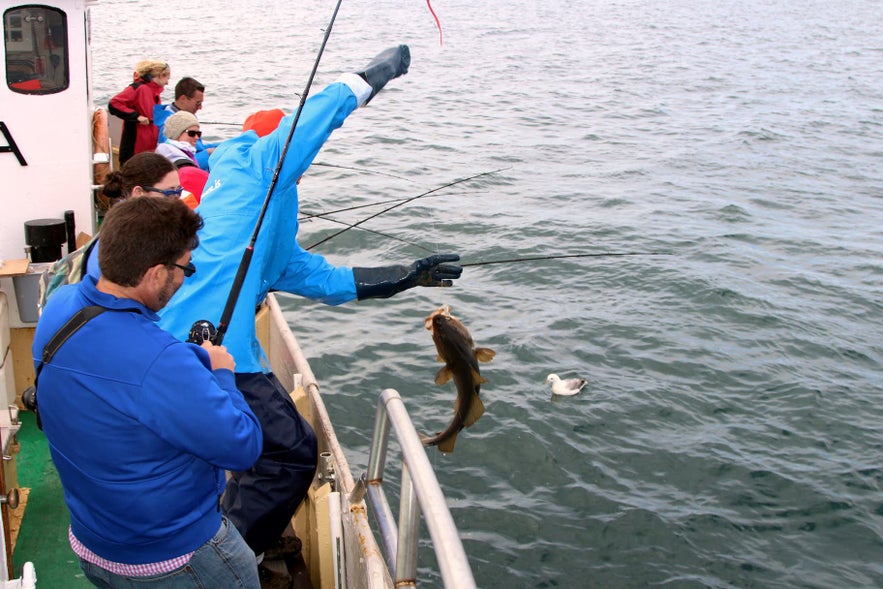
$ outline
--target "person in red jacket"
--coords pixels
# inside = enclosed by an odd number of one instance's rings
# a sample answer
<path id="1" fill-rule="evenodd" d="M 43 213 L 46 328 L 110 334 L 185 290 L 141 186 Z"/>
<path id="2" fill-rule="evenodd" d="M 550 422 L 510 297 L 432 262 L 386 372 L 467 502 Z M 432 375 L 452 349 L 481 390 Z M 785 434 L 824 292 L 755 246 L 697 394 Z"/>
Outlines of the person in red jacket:
<path id="1" fill-rule="evenodd" d="M 120 166 L 134 154 L 146 151 L 154 151 L 158 142 L 158 128 L 153 123 L 154 106 L 160 103 L 160 96 L 169 81 L 171 73 L 167 63 L 155 60 L 144 60 L 136 64 L 133 76 L 135 80 L 121 92 L 112 98 L 109 103 L 109 112 L 124 120 L 122 136 L 120 141 L 119 156 Z"/>

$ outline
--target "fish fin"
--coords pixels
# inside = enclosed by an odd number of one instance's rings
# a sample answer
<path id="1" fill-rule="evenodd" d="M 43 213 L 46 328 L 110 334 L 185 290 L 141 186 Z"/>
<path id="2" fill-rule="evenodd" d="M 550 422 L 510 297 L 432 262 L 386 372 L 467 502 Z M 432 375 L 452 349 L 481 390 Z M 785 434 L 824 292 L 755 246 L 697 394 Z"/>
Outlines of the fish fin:
<path id="1" fill-rule="evenodd" d="M 476 370 L 472 370 L 472 376 L 476 385 L 478 385 L 489 382 Z"/>
<path id="2" fill-rule="evenodd" d="M 444 453 L 452 453 L 454 450 L 454 446 L 458 435 L 454 434 L 444 441 L 437 446 L 439 450 Z"/>
<path id="3" fill-rule="evenodd" d="M 469 413 L 465 416 L 464 425 L 468 427 L 475 423 L 484 413 L 485 409 L 481 398 L 476 394 L 474 398 Z"/>
<path id="4" fill-rule="evenodd" d="M 476 359 L 481 362 L 488 362 L 495 357 L 496 353 L 495 351 L 489 348 L 482 348 L 476 348 L 474 351 Z"/>
<path id="5" fill-rule="evenodd" d="M 450 381 L 452 377 L 452 372 L 448 366 L 446 365 L 439 370 L 436 375 L 434 382 L 438 385 L 443 385 Z"/>

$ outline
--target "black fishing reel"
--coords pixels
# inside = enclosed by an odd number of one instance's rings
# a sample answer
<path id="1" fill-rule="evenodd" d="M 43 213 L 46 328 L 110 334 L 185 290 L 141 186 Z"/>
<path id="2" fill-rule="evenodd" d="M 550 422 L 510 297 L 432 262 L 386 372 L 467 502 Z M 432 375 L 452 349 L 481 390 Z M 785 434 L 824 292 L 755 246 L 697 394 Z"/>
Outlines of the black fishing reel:
<path id="1" fill-rule="evenodd" d="M 37 394 L 37 390 L 35 386 L 31 385 L 24 390 L 21 397 L 22 405 L 28 410 L 34 413 L 36 417 L 36 423 L 39 429 L 42 430 L 42 422 L 38 411 Z"/>
<path id="2" fill-rule="evenodd" d="M 188 337 L 187 342 L 201 345 L 204 341 L 208 341 L 214 343 L 217 336 L 217 331 L 214 325 L 209 320 L 198 320 L 191 326 Z"/>

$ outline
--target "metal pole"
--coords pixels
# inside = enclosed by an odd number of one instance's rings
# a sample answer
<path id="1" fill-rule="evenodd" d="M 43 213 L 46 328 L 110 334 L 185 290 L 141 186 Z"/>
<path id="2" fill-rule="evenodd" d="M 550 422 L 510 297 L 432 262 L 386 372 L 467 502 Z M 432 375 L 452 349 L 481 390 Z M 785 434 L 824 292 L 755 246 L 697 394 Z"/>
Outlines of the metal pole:
<path id="1" fill-rule="evenodd" d="M 386 406 L 386 410 L 402 450 L 404 462 L 407 466 L 438 557 L 440 570 L 446 587 L 461 589 L 468 589 L 477 587 L 456 527 L 424 447 L 398 393 L 392 389 L 386 389 L 381 394 L 381 403 Z"/>
<path id="2" fill-rule="evenodd" d="M 396 587 L 416 587 L 417 555 L 417 550 L 419 531 L 419 518 L 420 512 L 416 494 L 407 465 L 403 463 L 402 468 L 399 519 L 399 537 L 397 557 L 397 566 L 394 572 Z"/>
<path id="3" fill-rule="evenodd" d="M 382 486 L 383 471 L 385 467 L 386 455 L 390 426 L 385 408 L 382 403 L 378 403 L 375 420 L 374 433 L 369 455 L 367 478 L 368 503 L 371 507 L 375 516 L 384 550 L 384 554 L 389 570 L 393 575 L 396 568 L 396 559 L 398 539 L 398 532 L 393 514 Z"/>

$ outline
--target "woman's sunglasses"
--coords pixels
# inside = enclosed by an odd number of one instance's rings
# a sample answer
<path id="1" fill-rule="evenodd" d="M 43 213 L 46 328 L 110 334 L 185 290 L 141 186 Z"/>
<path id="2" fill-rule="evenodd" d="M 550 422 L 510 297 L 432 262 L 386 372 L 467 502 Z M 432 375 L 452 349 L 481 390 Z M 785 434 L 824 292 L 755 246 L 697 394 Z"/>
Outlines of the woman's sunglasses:
<path id="1" fill-rule="evenodd" d="M 187 130 L 186 133 L 191 137 L 201 137 L 202 133 L 200 130 Z"/>
<path id="2" fill-rule="evenodd" d="M 184 188 L 179 186 L 178 188 L 172 189 L 160 189 L 153 187 L 145 187 L 142 189 L 146 192 L 151 192 L 161 194 L 167 198 L 175 197 L 179 197 L 182 195 Z"/>

